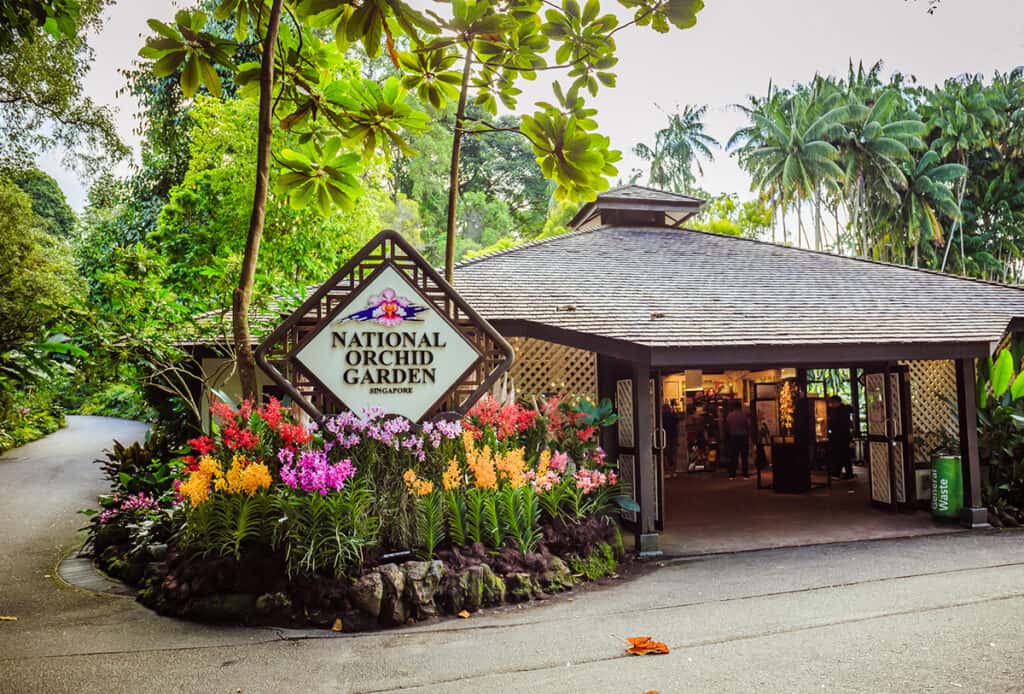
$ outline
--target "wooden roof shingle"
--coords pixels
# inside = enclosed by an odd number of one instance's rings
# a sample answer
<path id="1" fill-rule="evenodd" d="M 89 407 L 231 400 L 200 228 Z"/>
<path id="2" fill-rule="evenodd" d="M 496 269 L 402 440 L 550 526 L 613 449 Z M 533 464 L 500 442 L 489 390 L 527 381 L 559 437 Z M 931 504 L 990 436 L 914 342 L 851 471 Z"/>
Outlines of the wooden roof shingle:
<path id="1" fill-rule="evenodd" d="M 460 294 L 487 320 L 519 320 L 654 347 L 763 346 L 779 345 L 998 342 L 1013 318 L 1024 317 L 1024 289 L 860 259 L 686 229 L 606 226 L 543 240 L 462 263 L 455 270 L 455 285 Z"/>

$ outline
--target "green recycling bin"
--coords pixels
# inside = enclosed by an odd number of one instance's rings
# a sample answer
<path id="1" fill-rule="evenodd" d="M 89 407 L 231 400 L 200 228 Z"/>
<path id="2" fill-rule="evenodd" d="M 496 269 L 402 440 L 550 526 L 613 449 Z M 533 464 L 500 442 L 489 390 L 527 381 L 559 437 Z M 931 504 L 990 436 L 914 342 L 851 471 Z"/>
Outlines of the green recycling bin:
<path id="1" fill-rule="evenodd" d="M 932 471 L 932 488 L 931 507 L 932 515 L 939 518 L 955 519 L 959 517 L 963 502 L 962 470 L 960 456 L 940 455 L 933 458 Z"/>

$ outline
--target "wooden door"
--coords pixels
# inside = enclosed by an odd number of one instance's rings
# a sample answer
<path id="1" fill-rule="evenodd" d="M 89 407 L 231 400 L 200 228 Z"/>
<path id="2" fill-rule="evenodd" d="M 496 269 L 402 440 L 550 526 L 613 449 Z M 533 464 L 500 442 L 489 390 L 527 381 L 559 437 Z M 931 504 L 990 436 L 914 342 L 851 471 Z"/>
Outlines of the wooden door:
<path id="1" fill-rule="evenodd" d="M 864 393 L 867 412 L 867 458 L 869 474 L 870 498 L 873 504 L 886 506 L 894 510 L 913 503 L 913 458 L 911 449 L 912 433 L 909 393 L 908 370 L 907 366 L 888 366 L 866 369 L 864 379 Z"/>

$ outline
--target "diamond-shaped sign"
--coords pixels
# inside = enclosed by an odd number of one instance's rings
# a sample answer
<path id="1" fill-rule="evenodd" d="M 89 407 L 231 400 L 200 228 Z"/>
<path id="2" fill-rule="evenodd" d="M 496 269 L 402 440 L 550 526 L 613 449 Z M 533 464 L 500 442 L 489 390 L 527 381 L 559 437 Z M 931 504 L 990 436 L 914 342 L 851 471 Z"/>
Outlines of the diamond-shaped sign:
<path id="1" fill-rule="evenodd" d="M 294 356 L 316 379 L 350 409 L 358 411 L 375 406 L 416 421 L 428 412 L 480 359 L 480 353 L 451 323 L 429 304 L 402 274 L 389 265 L 383 267 L 344 303 L 339 305 L 328 320 L 296 349 Z"/>
<path id="2" fill-rule="evenodd" d="M 513 355 L 510 345 L 449 286 L 434 268 L 396 232 L 383 230 L 288 317 L 256 350 L 257 362 L 283 392 L 318 420 L 327 412 L 345 408 L 357 411 L 373 407 L 417 421 L 443 413 L 462 414 L 510 367 Z"/>

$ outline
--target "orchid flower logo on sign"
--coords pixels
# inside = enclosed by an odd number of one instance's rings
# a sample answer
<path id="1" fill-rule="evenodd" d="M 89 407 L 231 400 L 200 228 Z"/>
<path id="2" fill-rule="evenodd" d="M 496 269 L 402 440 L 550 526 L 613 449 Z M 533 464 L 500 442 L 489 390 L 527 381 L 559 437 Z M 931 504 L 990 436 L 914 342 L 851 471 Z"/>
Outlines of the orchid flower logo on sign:
<path id="1" fill-rule="evenodd" d="M 399 295 L 392 287 L 387 287 L 379 294 L 372 295 L 367 302 L 367 308 L 345 316 L 343 320 L 374 321 L 389 327 L 394 327 L 406 321 L 422 320 L 415 317 L 421 312 L 425 311 L 426 307 L 414 305 L 408 298 Z"/>

